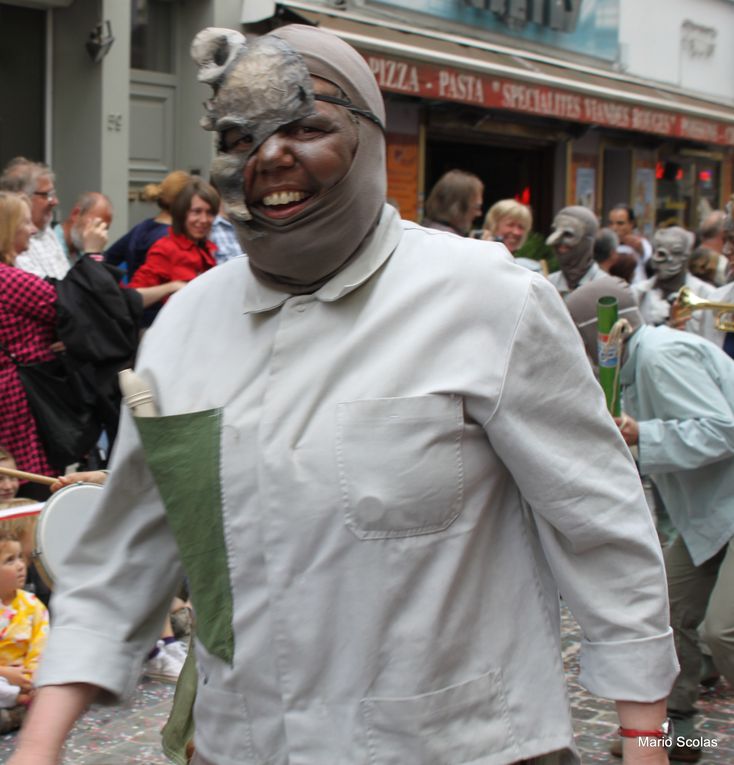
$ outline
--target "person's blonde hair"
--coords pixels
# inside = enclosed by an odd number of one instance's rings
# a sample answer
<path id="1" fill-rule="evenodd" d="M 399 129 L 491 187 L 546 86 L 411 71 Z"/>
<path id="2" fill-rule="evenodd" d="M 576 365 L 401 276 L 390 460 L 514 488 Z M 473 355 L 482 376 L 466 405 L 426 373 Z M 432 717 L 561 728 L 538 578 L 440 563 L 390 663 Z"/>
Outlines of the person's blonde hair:
<path id="1" fill-rule="evenodd" d="M 14 456 L 7 448 L 0 444 L 0 461 L 9 460 L 16 464 Z"/>
<path id="2" fill-rule="evenodd" d="M 10 256 L 15 244 L 16 232 L 22 221 L 24 212 L 24 206 L 29 207 L 29 202 L 26 196 L 22 194 L 0 191 L 0 261 L 11 266 L 13 262 Z"/>
<path id="3" fill-rule="evenodd" d="M 486 215 L 484 220 L 483 229 L 493 235 L 496 235 L 497 228 L 501 219 L 506 218 L 511 218 L 520 222 L 525 228 L 526 233 L 529 232 L 532 226 L 532 212 L 529 207 L 514 199 L 504 199 L 497 202 L 491 206 Z"/>
<path id="4" fill-rule="evenodd" d="M 170 212 L 173 201 L 192 178 L 188 172 L 181 170 L 177 170 L 168 174 L 160 184 L 148 184 L 143 188 L 142 197 L 144 201 L 155 201 L 163 211 Z"/>

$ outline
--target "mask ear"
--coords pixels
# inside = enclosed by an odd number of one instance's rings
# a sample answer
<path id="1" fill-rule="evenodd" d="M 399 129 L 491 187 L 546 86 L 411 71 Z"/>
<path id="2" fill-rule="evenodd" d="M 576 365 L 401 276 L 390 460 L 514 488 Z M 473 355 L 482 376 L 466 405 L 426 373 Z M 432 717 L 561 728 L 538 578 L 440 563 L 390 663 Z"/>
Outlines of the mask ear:
<path id="1" fill-rule="evenodd" d="M 211 85 L 216 91 L 232 63 L 245 51 L 247 44 L 244 36 L 235 30 L 208 27 L 197 34 L 192 42 L 190 52 L 192 58 L 199 68 L 197 79 L 201 82 Z"/>

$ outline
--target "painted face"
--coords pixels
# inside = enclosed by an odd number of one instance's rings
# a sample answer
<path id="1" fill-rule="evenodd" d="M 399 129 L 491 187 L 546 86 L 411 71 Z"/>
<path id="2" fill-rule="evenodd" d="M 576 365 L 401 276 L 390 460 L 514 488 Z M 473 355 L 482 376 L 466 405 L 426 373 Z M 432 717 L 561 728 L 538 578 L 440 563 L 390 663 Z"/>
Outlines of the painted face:
<path id="1" fill-rule="evenodd" d="M 552 232 L 546 242 L 555 249 L 558 258 L 561 259 L 565 255 L 576 250 L 582 244 L 585 233 L 585 228 L 582 221 L 571 215 L 559 213 L 555 218 L 552 224 Z"/>
<path id="2" fill-rule="evenodd" d="M 215 216 L 216 215 L 210 204 L 197 195 L 193 195 L 191 202 L 184 224 L 185 233 L 191 239 L 195 241 L 200 241 L 204 240 L 209 236 Z"/>
<path id="3" fill-rule="evenodd" d="M 244 170 L 245 200 L 248 208 L 274 221 L 284 221 L 318 203 L 319 199 L 342 179 L 349 170 L 357 147 L 358 130 L 348 111 L 342 107 L 316 100 L 313 114 L 284 125 L 263 141 L 248 158 Z M 237 140 L 236 131 L 223 136 L 225 145 L 232 139 L 231 152 L 250 152 L 249 139 L 241 137 Z M 324 81 L 314 77 L 314 92 L 328 94 L 332 87 Z"/>
<path id="4" fill-rule="evenodd" d="M 501 238 L 508 250 L 512 253 L 516 252 L 523 244 L 527 234 L 527 230 L 524 224 L 520 220 L 507 216 L 499 219 L 494 236 Z"/>
<path id="5" fill-rule="evenodd" d="M 41 176 L 37 181 L 35 190 L 31 193 L 31 215 L 33 223 L 38 230 L 43 230 L 48 226 L 52 219 L 54 209 L 58 204 L 58 199 L 50 177 L 46 176 Z"/>
<path id="6" fill-rule="evenodd" d="M 653 241 L 654 251 L 652 257 L 652 265 L 657 274 L 658 278 L 664 281 L 679 275 L 687 269 L 693 238 L 690 234 L 680 227 L 672 227 L 668 229 L 663 229 L 656 232 Z"/>
<path id="7" fill-rule="evenodd" d="M 629 215 L 627 211 L 623 209 L 615 209 L 609 212 L 609 225 L 621 240 L 621 239 L 633 232 L 633 225 L 629 219 Z"/>
<path id="8" fill-rule="evenodd" d="M 25 203 L 22 205 L 23 209 L 21 220 L 16 230 L 13 248 L 15 255 L 22 253 L 28 248 L 31 236 L 36 233 L 37 229 L 32 220 L 30 207 Z"/>
<path id="9" fill-rule="evenodd" d="M 0 542 L 0 599 L 7 603 L 13 598 L 17 589 L 21 589 L 25 585 L 27 569 L 25 561 L 22 555 L 20 542 L 15 541 Z"/>

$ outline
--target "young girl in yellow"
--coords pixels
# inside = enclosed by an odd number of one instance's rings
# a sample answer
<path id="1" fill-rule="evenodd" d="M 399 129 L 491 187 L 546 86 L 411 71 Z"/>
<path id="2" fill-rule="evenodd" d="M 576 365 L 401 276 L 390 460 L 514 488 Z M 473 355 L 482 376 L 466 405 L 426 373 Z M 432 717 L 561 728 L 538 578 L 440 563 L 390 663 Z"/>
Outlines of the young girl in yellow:
<path id="1" fill-rule="evenodd" d="M 26 563 L 16 534 L 0 529 L 0 708 L 8 708 L 29 703 L 31 697 L 32 679 L 42 651 L 46 643 L 48 631 L 48 614 L 44 605 L 36 596 L 23 590 L 26 578 Z"/>

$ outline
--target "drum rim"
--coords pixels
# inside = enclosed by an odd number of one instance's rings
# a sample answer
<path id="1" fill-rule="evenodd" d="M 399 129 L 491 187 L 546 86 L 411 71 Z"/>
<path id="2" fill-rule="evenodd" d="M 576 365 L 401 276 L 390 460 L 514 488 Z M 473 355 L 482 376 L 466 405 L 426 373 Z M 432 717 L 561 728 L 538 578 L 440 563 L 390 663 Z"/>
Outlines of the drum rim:
<path id="1" fill-rule="evenodd" d="M 32 558 L 39 575 L 49 589 L 53 589 L 55 581 L 53 567 L 45 557 L 42 542 L 43 533 L 48 524 L 49 513 L 58 503 L 60 497 L 70 495 L 73 490 L 92 488 L 96 491 L 100 491 L 104 488 L 100 484 L 89 482 L 77 482 L 64 487 L 53 494 L 45 503 L 38 515 L 34 535 L 34 542 Z"/>

